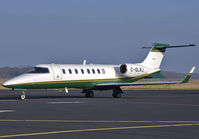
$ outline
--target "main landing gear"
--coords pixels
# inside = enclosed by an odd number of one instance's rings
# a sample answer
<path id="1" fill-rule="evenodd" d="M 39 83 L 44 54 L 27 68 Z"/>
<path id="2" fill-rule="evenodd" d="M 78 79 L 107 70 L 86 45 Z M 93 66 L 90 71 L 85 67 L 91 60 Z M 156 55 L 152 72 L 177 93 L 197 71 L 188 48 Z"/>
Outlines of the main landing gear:
<path id="1" fill-rule="evenodd" d="M 120 87 L 115 88 L 113 89 L 113 93 L 112 94 L 113 98 L 121 98 L 123 92 Z"/>
<path id="2" fill-rule="evenodd" d="M 26 91 L 23 91 L 20 97 L 21 100 L 25 100 L 26 97 L 25 92 Z"/>
<path id="3" fill-rule="evenodd" d="M 113 98 L 121 98 L 122 96 L 123 91 L 122 91 L 120 87 L 116 87 L 113 89 L 113 93 L 112 94 Z M 81 92 L 85 94 L 85 97 L 89 98 L 93 98 L 94 96 L 94 92 L 91 90 L 84 90 Z"/>
<path id="4" fill-rule="evenodd" d="M 93 98 L 94 96 L 94 92 L 91 90 L 84 90 L 81 92 L 85 94 L 85 97 L 89 98 Z"/>

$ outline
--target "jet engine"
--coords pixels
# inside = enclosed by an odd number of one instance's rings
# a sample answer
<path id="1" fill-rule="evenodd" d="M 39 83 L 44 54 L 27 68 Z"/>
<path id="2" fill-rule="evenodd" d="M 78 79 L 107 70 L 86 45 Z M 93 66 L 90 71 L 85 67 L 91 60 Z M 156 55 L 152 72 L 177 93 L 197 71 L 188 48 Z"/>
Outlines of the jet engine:
<path id="1" fill-rule="evenodd" d="M 134 64 L 122 64 L 120 67 L 120 73 L 125 76 L 129 77 L 133 77 L 144 73 L 145 71 L 144 67 L 140 65 Z"/>

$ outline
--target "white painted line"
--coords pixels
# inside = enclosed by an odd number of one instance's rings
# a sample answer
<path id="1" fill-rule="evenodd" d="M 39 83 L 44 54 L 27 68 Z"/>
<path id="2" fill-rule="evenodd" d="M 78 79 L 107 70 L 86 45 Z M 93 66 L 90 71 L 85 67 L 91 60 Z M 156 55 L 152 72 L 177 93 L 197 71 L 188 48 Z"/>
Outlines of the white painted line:
<path id="1" fill-rule="evenodd" d="M 83 104 L 88 102 L 80 101 L 63 101 L 61 102 L 46 102 L 49 104 Z"/>
<path id="2" fill-rule="evenodd" d="M 15 112 L 15 110 L 0 110 L 0 113 L 13 112 Z"/>

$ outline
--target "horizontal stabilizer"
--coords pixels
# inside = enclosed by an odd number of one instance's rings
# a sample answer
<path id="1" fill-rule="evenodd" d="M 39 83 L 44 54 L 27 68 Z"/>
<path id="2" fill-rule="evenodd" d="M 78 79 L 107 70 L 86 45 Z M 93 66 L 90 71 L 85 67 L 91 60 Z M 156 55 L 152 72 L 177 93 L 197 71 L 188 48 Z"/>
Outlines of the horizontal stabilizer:
<path id="1" fill-rule="evenodd" d="M 171 46 L 168 44 L 166 44 L 154 43 L 154 46 L 156 49 L 171 48 L 175 48 L 184 47 L 188 47 L 197 46 L 195 44 L 181 45 L 177 45 Z M 142 47 L 142 48 L 146 49 L 150 49 L 154 47 Z"/>

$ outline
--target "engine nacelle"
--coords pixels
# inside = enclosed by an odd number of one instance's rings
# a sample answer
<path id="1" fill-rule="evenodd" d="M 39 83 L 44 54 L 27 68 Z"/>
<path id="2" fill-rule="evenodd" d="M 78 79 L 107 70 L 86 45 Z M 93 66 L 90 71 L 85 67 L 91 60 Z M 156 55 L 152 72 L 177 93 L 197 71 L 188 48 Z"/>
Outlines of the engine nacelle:
<path id="1" fill-rule="evenodd" d="M 146 73 L 146 70 L 143 66 L 135 64 L 122 64 L 120 67 L 120 73 L 125 76 L 129 77 L 133 77 L 141 75 Z"/>

